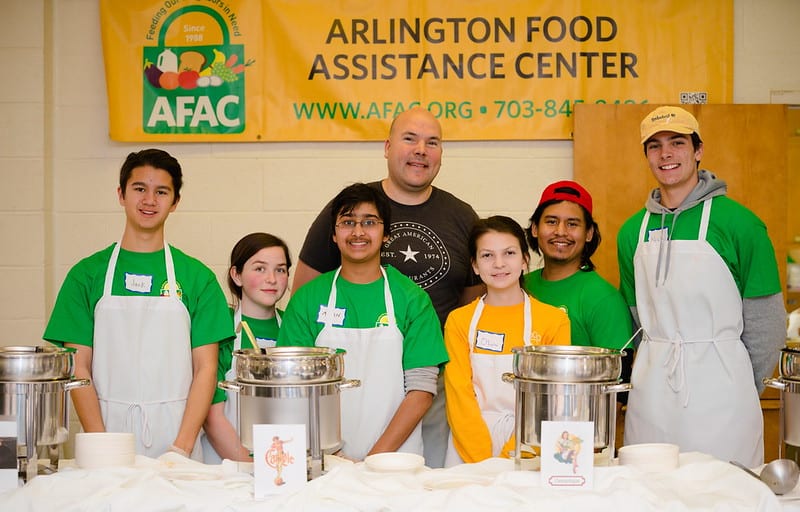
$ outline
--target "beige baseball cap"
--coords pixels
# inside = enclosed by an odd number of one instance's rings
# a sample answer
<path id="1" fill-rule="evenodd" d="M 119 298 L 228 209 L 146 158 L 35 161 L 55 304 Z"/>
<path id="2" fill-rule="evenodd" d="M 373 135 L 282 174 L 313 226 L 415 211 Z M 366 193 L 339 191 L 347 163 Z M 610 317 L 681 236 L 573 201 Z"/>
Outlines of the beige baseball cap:
<path id="1" fill-rule="evenodd" d="M 662 131 L 666 131 L 685 134 L 697 133 L 698 137 L 700 136 L 698 120 L 690 113 L 680 107 L 668 106 L 663 106 L 657 108 L 648 114 L 643 120 L 640 125 L 641 139 L 642 144 L 655 134 Z"/>

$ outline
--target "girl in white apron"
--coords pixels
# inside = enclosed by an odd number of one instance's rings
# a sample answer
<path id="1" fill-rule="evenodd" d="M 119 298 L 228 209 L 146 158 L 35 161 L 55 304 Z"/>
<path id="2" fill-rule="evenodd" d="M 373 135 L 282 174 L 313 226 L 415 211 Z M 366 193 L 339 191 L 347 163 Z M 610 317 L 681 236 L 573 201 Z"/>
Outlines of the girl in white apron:
<path id="1" fill-rule="evenodd" d="M 231 252 L 228 285 L 233 297 L 234 307 L 233 319 L 236 336 L 232 347 L 220 347 L 218 380 L 233 380 L 237 377 L 231 352 L 240 349 L 254 349 L 254 342 L 260 349 L 275 346 L 281 322 L 280 313 L 276 306 L 287 289 L 291 260 L 286 242 L 273 235 L 259 232 L 249 234 L 238 241 Z M 218 401 L 223 393 L 220 389 L 216 395 L 205 423 L 202 438 L 205 464 L 219 464 L 223 458 L 234 460 L 252 460 L 249 451 L 241 443 L 238 431 L 238 393 L 228 393 L 224 401 Z"/>
<path id="2" fill-rule="evenodd" d="M 450 359 L 444 370 L 447 415 L 451 431 L 445 463 L 446 467 L 466 462 L 477 462 L 490 457 L 509 456 L 508 450 L 514 448 L 514 427 L 515 393 L 513 385 L 501 381 L 502 373 L 512 371 L 512 348 L 534 344 L 570 344 L 570 322 L 565 312 L 536 300 L 524 291 L 522 277 L 529 263 L 528 246 L 523 229 L 512 219 L 503 215 L 477 221 L 470 236 L 469 245 L 473 269 L 486 285 L 487 293 L 470 304 L 454 310 L 448 317 L 445 327 L 445 342 Z"/>

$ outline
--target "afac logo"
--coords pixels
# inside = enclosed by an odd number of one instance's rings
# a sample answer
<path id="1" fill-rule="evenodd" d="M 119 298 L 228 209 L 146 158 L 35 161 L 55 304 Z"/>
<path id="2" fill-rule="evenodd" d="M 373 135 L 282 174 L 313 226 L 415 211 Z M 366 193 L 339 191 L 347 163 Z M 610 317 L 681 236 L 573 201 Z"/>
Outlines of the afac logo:
<path id="1" fill-rule="evenodd" d="M 165 297 L 170 295 L 169 285 L 169 281 L 164 281 L 160 288 L 160 296 Z M 182 288 L 179 282 L 176 284 L 177 288 L 176 292 L 177 298 L 182 299 Z"/>
<path id="2" fill-rule="evenodd" d="M 145 133 L 170 134 L 226 134 L 243 132 L 245 127 L 245 69 L 255 62 L 244 59 L 244 45 L 231 43 L 226 20 L 215 10 L 202 6 L 187 6 L 179 9 L 166 18 L 159 32 L 158 46 L 143 48 L 143 129 Z M 179 44 L 167 44 L 167 34 L 170 40 Z"/>

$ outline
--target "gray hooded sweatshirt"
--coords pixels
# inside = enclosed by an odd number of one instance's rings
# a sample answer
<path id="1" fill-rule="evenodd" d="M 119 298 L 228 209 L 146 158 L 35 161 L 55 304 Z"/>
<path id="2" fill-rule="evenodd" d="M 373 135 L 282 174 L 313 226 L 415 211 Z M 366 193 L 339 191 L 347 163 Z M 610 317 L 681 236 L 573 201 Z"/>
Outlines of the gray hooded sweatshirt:
<path id="1" fill-rule="evenodd" d="M 755 382 L 759 395 L 764 389 L 763 379 L 772 375 L 779 358 L 780 350 L 784 346 L 786 331 L 786 315 L 782 293 L 778 293 L 773 295 L 743 299 L 743 330 L 741 338 L 749 354 L 753 368 Z M 661 191 L 657 188 L 652 191 L 645 205 L 646 209 L 652 214 L 661 216 L 663 227 L 666 214 L 674 214 L 673 226 L 679 222 L 680 213 L 692 208 L 706 199 L 727 194 L 727 184 L 708 170 L 700 170 L 698 174 L 699 182 L 679 206 L 673 210 L 660 204 Z M 671 257 L 670 250 L 671 244 L 668 242 L 661 244 L 656 271 L 657 282 L 663 282 L 668 276 Z M 640 325 L 638 314 L 634 307 L 634 316 L 637 326 Z"/>

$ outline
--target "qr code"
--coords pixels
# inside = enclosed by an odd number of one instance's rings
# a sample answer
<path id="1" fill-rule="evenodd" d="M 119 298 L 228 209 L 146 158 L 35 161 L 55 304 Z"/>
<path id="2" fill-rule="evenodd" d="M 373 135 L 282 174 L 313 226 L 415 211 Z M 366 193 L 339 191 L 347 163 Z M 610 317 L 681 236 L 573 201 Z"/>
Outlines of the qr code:
<path id="1" fill-rule="evenodd" d="M 682 92 L 680 95 L 680 104 L 707 104 L 707 92 Z"/>

